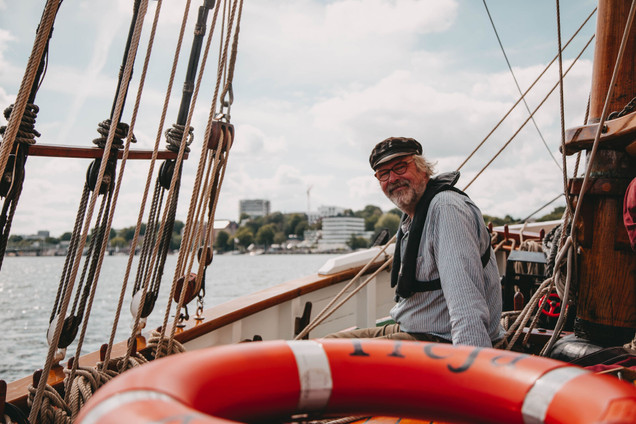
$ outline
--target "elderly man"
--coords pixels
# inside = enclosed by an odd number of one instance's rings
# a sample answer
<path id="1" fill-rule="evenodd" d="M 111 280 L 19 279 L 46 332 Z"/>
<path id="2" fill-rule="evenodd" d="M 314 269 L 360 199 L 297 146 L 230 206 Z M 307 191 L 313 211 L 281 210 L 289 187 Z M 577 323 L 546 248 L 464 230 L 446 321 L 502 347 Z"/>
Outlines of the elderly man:
<path id="1" fill-rule="evenodd" d="M 397 236 L 391 283 L 396 289 L 396 304 L 391 311 L 391 316 L 396 323 L 377 328 L 361 329 L 333 334 L 326 337 L 356 337 L 360 338 L 379 337 L 408 340 L 420 340 L 489 347 L 504 334 L 500 322 L 502 302 L 499 274 L 490 244 L 490 237 L 480 211 L 467 195 L 453 187 L 459 177 L 457 171 L 433 177 L 433 164 L 422 156 L 422 146 L 415 139 L 393 137 L 378 143 L 373 150 L 369 160 L 384 193 L 403 213 Z"/>

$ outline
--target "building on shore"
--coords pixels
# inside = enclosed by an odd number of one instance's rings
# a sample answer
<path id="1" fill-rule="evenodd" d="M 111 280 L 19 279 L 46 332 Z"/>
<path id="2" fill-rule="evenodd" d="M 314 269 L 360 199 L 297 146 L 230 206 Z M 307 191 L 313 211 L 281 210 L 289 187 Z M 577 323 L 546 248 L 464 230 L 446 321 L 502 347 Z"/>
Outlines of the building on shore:
<path id="1" fill-rule="evenodd" d="M 270 213 L 270 201 L 263 199 L 245 199 L 239 201 L 239 218 L 245 214 L 249 216 L 250 218 L 254 218 L 269 215 Z"/>
<path id="2" fill-rule="evenodd" d="M 322 223 L 322 234 L 318 244 L 318 251 L 326 251 L 349 250 L 348 242 L 352 236 L 364 238 L 368 240 L 373 236 L 373 231 L 365 231 L 365 224 L 363 218 L 355 217 L 348 217 L 336 216 L 323 218 Z"/>

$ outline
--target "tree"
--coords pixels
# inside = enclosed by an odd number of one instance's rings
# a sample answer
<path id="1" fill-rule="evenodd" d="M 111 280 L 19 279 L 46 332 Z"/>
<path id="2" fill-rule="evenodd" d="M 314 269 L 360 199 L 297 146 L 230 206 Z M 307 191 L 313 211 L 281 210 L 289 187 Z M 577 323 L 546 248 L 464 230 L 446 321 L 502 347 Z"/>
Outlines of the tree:
<path id="1" fill-rule="evenodd" d="M 281 224 L 281 226 L 285 219 L 284 215 L 280 212 L 275 212 L 270 214 L 265 217 L 267 223 L 272 223 Z"/>
<path id="2" fill-rule="evenodd" d="M 173 232 L 180 235 L 183 228 L 185 225 L 185 223 L 179 220 L 176 220 L 174 221 Z M 145 232 L 145 224 L 142 224 L 142 228 Z"/>
<path id="3" fill-rule="evenodd" d="M 355 236 L 355 234 L 352 234 L 350 238 L 347 242 L 347 245 L 353 250 L 365 248 L 367 248 L 369 243 L 368 242 L 365 238 Z"/>
<path id="4" fill-rule="evenodd" d="M 562 207 L 556 207 L 552 212 L 537 219 L 537 221 L 541 222 L 543 221 L 558 220 L 562 218 L 565 210 L 565 206 L 560 206 Z"/>
<path id="5" fill-rule="evenodd" d="M 70 232 L 65 232 L 60 236 L 60 240 L 63 241 L 70 241 L 72 236 L 72 233 Z"/>
<path id="6" fill-rule="evenodd" d="M 120 236 L 115 236 L 117 237 L 113 237 L 110 241 L 110 245 L 113 247 L 120 248 L 125 247 L 128 243 L 125 238 Z"/>
<path id="7" fill-rule="evenodd" d="M 257 244 L 263 245 L 267 247 L 273 243 L 276 230 L 276 224 L 267 224 L 261 227 L 260 227 L 256 234 L 255 240 Z"/>
<path id="8" fill-rule="evenodd" d="M 243 221 L 241 225 L 248 228 L 253 233 L 251 234 L 256 234 L 258 231 L 260 227 L 264 225 L 264 218 L 262 217 L 257 217 L 255 218 L 254 218 Z"/>
<path id="9" fill-rule="evenodd" d="M 179 250 L 182 239 L 182 235 L 173 233 L 171 236 L 169 246 L 171 250 Z"/>
<path id="10" fill-rule="evenodd" d="M 372 231 L 377 221 L 382 214 L 382 210 L 378 206 L 372 205 L 368 205 L 363 209 L 355 212 L 354 216 L 362 218 L 365 220 L 365 231 Z"/>
<path id="11" fill-rule="evenodd" d="M 304 238 L 304 232 L 309 229 L 309 225 L 307 220 L 302 221 L 296 225 L 294 234 L 295 234 L 299 237 Z"/>
<path id="12" fill-rule="evenodd" d="M 304 215 L 298 214 L 291 214 L 288 219 L 287 218 L 284 228 L 285 235 L 296 234 L 296 229 L 301 222 L 306 222 Z"/>
<path id="13" fill-rule="evenodd" d="M 386 227 L 389 231 L 391 236 L 395 234 L 399 227 L 400 222 L 400 218 L 396 215 L 392 213 L 384 213 L 378 220 L 375 226 L 376 233 L 377 232 Z"/>
<path id="14" fill-rule="evenodd" d="M 398 208 L 394 208 L 390 210 L 389 209 L 388 213 L 391 213 L 396 215 L 401 218 L 403 214 L 403 212 Z"/>
<path id="15" fill-rule="evenodd" d="M 501 218 L 484 214 L 483 216 L 485 224 L 491 223 L 495 226 L 499 226 L 507 224 L 511 224 L 516 222 L 516 220 L 509 215 L 507 215 L 503 218 Z"/>
<path id="16" fill-rule="evenodd" d="M 287 241 L 287 237 L 285 233 L 281 231 L 275 232 L 273 242 L 277 244 L 283 244 Z"/>
<path id="17" fill-rule="evenodd" d="M 242 248 L 246 248 L 253 243 L 254 239 L 254 235 L 250 229 L 246 227 L 240 227 L 235 234 L 235 237 L 238 241 L 238 245 L 244 247 Z"/>
<path id="18" fill-rule="evenodd" d="M 220 231 L 216 236 L 216 238 L 214 244 L 214 248 L 218 251 L 225 252 L 223 251 L 231 250 L 230 235 L 225 231 Z"/>

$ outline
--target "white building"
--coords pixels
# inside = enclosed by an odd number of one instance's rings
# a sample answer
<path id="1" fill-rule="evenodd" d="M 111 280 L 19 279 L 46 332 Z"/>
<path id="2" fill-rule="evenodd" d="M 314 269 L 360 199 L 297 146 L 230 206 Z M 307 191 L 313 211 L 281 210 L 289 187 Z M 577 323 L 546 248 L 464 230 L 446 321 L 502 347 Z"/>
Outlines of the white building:
<path id="1" fill-rule="evenodd" d="M 239 201 L 239 218 L 244 214 L 246 214 L 252 218 L 269 215 L 270 213 L 270 201 L 263 199 L 245 199 Z"/>
<path id="2" fill-rule="evenodd" d="M 323 206 L 325 205 L 318 207 L 318 212 L 321 218 L 322 217 L 332 217 L 342 215 L 344 214 L 344 208 L 339 207 L 335 206 Z"/>
<path id="3" fill-rule="evenodd" d="M 364 219 L 356 217 L 327 217 L 322 219 L 322 237 L 318 243 L 319 250 L 349 249 L 347 243 L 351 238 L 352 235 L 369 239 L 373 235 L 373 231 L 365 231 Z"/>

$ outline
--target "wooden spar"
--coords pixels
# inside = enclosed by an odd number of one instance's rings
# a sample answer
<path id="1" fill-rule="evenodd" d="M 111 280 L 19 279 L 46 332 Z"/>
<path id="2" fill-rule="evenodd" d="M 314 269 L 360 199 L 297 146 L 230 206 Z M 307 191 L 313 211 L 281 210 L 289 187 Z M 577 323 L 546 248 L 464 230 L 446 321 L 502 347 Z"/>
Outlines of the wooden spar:
<path id="1" fill-rule="evenodd" d="M 581 218 L 577 224 L 577 240 L 580 245 L 579 254 L 579 289 L 575 330 L 576 335 L 601 345 L 613 345 L 625 343 L 633 338 L 636 327 L 636 253 L 631 250 L 622 218 L 623 195 L 628 184 L 636 175 L 636 159 L 625 152 L 625 143 L 621 146 L 607 146 L 597 151 L 595 162 L 591 164 L 591 185 L 598 187 L 586 193 L 583 199 Z M 631 2 L 623 0 L 599 0 L 596 42 L 590 103 L 590 123 L 596 123 L 600 121 L 630 8 Z M 636 95 L 636 20 L 629 33 L 625 53 L 609 103 L 608 112 L 621 111 Z M 570 182 L 571 195 L 578 196 L 581 181 L 574 180 Z"/>
<path id="2" fill-rule="evenodd" d="M 95 147 L 80 147 L 74 146 L 46 145 L 34 144 L 29 147 L 29 156 L 55 157 L 66 158 L 102 158 L 103 153 L 103 149 Z M 147 160 L 151 159 L 153 152 L 150 150 L 130 150 L 128 156 L 130 160 L 136 159 Z M 166 151 L 159 151 L 157 155 L 157 159 L 176 159 L 177 153 L 165 150 Z M 118 150 L 118 157 L 120 160 L 123 156 L 123 150 Z"/>

